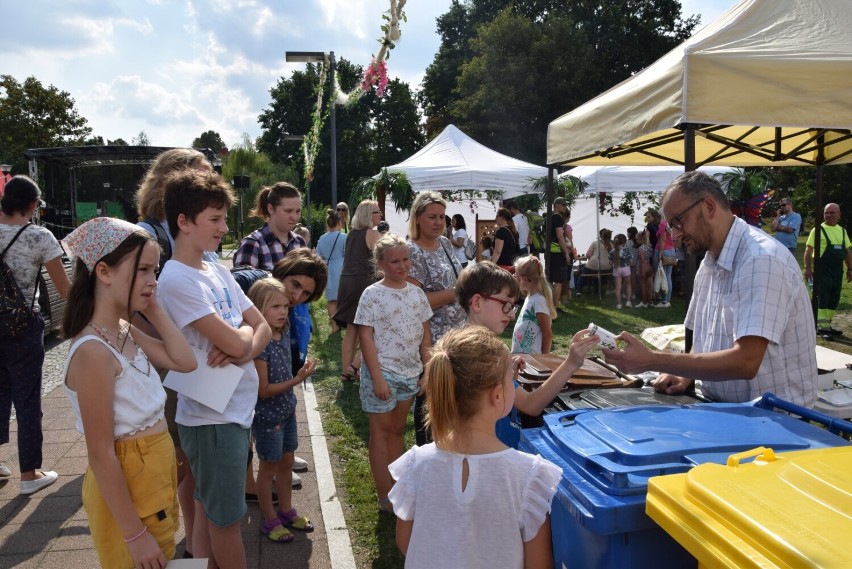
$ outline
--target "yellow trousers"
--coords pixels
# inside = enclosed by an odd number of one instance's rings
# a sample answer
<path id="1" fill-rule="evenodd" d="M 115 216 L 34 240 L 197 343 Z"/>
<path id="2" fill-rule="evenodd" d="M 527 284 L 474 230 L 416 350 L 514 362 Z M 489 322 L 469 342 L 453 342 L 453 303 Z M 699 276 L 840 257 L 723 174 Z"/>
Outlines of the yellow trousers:
<path id="1" fill-rule="evenodd" d="M 115 442 L 115 452 L 119 462 L 136 511 L 148 531 L 157 541 L 167 559 L 173 559 L 175 552 L 175 534 L 179 523 L 178 516 L 177 479 L 174 446 L 168 431 L 146 437 Z M 101 566 L 105 568 L 133 568 L 133 562 L 121 531 L 101 493 L 91 467 L 89 467 L 84 478 L 82 490 L 83 505 L 88 515 L 91 533 Z"/>

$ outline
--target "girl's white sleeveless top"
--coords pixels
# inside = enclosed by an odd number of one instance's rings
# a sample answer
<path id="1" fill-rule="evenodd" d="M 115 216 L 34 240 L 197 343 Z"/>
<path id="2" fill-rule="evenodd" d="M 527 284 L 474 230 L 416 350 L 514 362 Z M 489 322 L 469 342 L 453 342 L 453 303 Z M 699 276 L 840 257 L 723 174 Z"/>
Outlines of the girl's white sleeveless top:
<path id="1" fill-rule="evenodd" d="M 116 439 L 136 433 L 155 424 L 164 417 L 164 410 L 166 395 L 155 367 L 151 364 L 147 375 L 134 368 L 123 354 L 118 352 L 104 340 L 94 335 L 87 335 L 79 338 L 70 346 L 63 372 L 63 385 L 75 415 L 77 431 L 84 433 L 77 393 L 69 388 L 65 382 L 70 361 L 77 349 L 84 343 L 91 340 L 98 341 L 109 349 L 121 365 L 121 372 L 116 376 L 113 405 L 114 438 Z M 141 349 L 137 349 L 136 362 L 144 362 L 145 356 Z"/>

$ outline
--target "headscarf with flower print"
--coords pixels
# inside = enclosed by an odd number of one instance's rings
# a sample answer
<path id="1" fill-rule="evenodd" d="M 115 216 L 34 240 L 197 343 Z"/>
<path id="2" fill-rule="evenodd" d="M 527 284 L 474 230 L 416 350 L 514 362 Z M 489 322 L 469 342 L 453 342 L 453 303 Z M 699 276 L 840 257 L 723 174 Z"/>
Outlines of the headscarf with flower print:
<path id="1" fill-rule="evenodd" d="M 113 251 L 128 237 L 133 233 L 145 233 L 144 229 L 126 221 L 109 217 L 96 217 L 85 222 L 68 235 L 62 241 L 69 255 L 73 258 L 78 258 L 82 260 L 91 274 L 99 260 Z"/>

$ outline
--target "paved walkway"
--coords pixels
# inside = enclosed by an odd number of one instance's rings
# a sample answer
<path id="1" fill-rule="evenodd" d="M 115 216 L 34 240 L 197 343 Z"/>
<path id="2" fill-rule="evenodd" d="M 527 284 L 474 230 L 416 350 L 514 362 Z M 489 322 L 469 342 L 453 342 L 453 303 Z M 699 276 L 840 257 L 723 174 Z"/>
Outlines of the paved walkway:
<path id="1" fill-rule="evenodd" d="M 82 480 L 88 464 L 84 438 L 76 431 L 72 410 L 62 388 L 56 386 L 43 397 L 44 469 L 57 471 L 61 477 L 55 484 L 28 497 L 19 496 L 17 464 L 16 424 L 13 419 L 10 444 L 0 446 L 0 460 L 13 470 L 12 478 L 0 479 L 0 567 L 86 569 L 99 566 L 89 531 L 87 517 L 81 501 Z M 293 493 L 293 504 L 313 521 L 317 531 L 310 534 L 298 534 L 295 542 L 288 544 L 272 543 L 259 533 L 260 510 L 257 504 L 249 504 L 248 513 L 242 524 L 248 567 L 261 569 L 286 566 L 314 569 L 354 569 L 355 564 L 348 533 L 337 496 L 312 384 L 308 383 L 297 389 L 300 444 L 298 455 L 309 461 L 310 471 L 301 474 L 304 486 Z M 184 534 L 181 526 L 177 536 L 179 557 L 183 552 Z"/>

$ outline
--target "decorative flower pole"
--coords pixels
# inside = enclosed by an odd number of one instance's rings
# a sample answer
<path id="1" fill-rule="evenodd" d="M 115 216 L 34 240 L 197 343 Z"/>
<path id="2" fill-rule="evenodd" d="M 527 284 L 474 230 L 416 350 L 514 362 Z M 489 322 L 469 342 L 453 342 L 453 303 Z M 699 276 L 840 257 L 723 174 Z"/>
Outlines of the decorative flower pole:
<path id="1" fill-rule="evenodd" d="M 386 23 L 381 26 L 384 36 L 378 40 L 381 45 L 379 52 L 372 58 L 370 63 L 365 68 L 360 85 L 348 93 L 343 93 L 339 86 L 338 78 L 333 76 L 333 87 L 336 103 L 340 105 L 349 106 L 356 102 L 374 86 L 379 97 L 383 96 L 388 83 L 387 68 L 386 60 L 390 58 L 390 52 L 395 46 L 395 42 L 399 41 L 401 34 L 399 25 L 400 21 L 407 21 L 403 8 L 407 0 L 390 0 L 390 10 L 381 16 Z"/>

